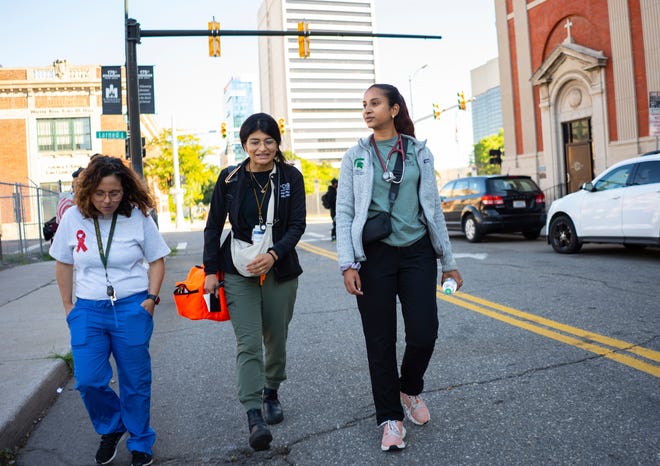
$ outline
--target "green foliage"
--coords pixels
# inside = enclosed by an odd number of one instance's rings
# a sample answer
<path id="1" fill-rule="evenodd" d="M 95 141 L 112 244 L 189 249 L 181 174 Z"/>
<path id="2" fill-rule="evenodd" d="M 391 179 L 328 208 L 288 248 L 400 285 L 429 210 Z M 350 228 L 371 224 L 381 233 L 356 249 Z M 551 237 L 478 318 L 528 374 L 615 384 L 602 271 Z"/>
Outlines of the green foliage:
<path id="1" fill-rule="evenodd" d="M 5 448 L 0 451 L 0 466 L 7 466 L 16 464 L 16 453 L 18 446 L 13 448 Z"/>
<path id="2" fill-rule="evenodd" d="M 477 175 L 501 174 L 501 166 L 496 164 L 489 164 L 490 157 L 489 152 L 492 149 L 504 148 L 503 131 L 501 128 L 498 134 L 494 134 L 481 139 L 478 143 L 474 145 L 474 158 L 477 169 Z"/>
<path id="3" fill-rule="evenodd" d="M 327 162 L 316 162 L 303 159 L 288 151 L 283 154 L 287 160 L 299 160 L 301 165 L 303 177 L 304 177 L 305 189 L 306 194 L 311 194 L 315 192 L 315 181 L 318 181 L 320 193 L 324 193 L 333 178 L 339 178 L 339 168 L 334 168 Z"/>
<path id="4" fill-rule="evenodd" d="M 64 361 L 68 368 L 70 373 L 73 374 L 74 367 L 73 356 L 72 358 L 72 353 L 70 350 L 68 353 L 64 354 L 57 353 L 53 353 L 51 356 L 52 359 L 60 359 Z"/>
<path id="5" fill-rule="evenodd" d="M 199 139 L 192 135 L 184 134 L 177 134 L 178 147 L 179 169 L 181 177 L 181 187 L 185 188 L 184 199 L 184 205 L 193 206 L 210 198 L 209 185 L 211 193 L 219 171 L 214 167 L 207 166 L 204 162 L 204 157 L 210 154 L 212 149 L 201 145 Z M 172 153 L 171 130 L 166 129 L 156 138 L 148 142 L 151 148 L 156 148 L 159 155 L 145 159 L 144 168 L 145 177 L 155 179 L 160 190 L 167 193 L 171 189 L 169 185 L 175 186 L 172 178 L 174 170 Z M 174 197 L 170 196 L 170 212 L 175 212 Z"/>

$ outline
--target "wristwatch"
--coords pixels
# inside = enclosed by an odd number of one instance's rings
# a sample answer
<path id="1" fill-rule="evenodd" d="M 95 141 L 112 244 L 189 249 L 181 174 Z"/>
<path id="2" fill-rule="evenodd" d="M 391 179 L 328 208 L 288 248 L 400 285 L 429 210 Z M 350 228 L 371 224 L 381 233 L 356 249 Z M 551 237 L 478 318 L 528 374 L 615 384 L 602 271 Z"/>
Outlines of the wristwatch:
<path id="1" fill-rule="evenodd" d="M 156 295 L 152 294 L 148 294 L 146 297 L 146 299 L 150 299 L 154 301 L 155 305 L 158 305 L 160 302 L 160 297 Z"/>

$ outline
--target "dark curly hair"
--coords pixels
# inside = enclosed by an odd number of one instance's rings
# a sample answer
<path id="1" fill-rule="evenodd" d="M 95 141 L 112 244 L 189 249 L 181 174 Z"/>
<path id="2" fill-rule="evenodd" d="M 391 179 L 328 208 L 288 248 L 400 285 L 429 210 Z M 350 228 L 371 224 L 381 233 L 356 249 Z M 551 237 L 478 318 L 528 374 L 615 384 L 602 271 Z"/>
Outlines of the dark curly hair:
<path id="1" fill-rule="evenodd" d="M 116 212 L 129 218 L 135 206 L 147 217 L 149 210 L 155 207 L 155 203 L 146 185 L 131 168 L 125 165 L 122 159 L 101 154 L 95 154 L 91 158 L 87 167 L 80 173 L 75 194 L 75 202 L 82 215 L 88 218 L 97 217 L 100 213 L 93 205 L 92 198 L 103 178 L 114 175 L 121 181 L 123 196 Z"/>

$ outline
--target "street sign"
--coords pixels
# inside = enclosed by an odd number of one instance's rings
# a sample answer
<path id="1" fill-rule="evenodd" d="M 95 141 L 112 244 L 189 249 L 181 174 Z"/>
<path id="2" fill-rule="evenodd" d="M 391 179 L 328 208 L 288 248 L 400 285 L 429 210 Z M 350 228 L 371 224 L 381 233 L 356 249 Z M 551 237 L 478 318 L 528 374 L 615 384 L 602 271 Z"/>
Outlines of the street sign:
<path id="1" fill-rule="evenodd" d="M 96 134 L 96 138 L 101 139 L 126 139 L 127 135 L 127 131 L 97 131 Z"/>

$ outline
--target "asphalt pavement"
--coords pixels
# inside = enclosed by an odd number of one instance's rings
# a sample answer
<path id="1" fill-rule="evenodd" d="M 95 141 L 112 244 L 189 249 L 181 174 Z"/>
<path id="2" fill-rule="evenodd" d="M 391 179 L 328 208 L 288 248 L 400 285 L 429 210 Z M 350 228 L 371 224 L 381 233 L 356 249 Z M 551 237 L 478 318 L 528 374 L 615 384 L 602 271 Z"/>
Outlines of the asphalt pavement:
<path id="1" fill-rule="evenodd" d="M 171 295 L 174 282 L 201 260 L 202 232 L 165 233 L 165 239 L 175 251 L 168 259 L 151 345 L 153 374 L 152 423 L 158 436 L 154 449 L 155 464 L 208 466 L 221 464 L 318 465 L 448 464 L 457 465 L 526 464 L 658 464 L 660 453 L 658 437 L 658 379 L 645 373 L 506 324 L 443 300 L 439 301 L 440 335 L 427 375 L 424 397 L 431 411 L 432 421 L 423 427 L 408 424 L 408 448 L 394 455 L 379 451 L 380 430 L 376 424 L 360 321 L 354 298 L 346 294 L 333 256 L 334 244 L 328 241 L 329 225 L 310 225 L 299 253 L 305 273 L 301 276 L 288 345 L 288 379 L 279 390 L 285 413 L 285 422 L 272 427 L 274 438 L 271 450 L 255 453 L 247 446 L 247 419 L 237 399 L 235 383 L 235 340 L 230 322 L 190 321 L 177 315 Z M 18 466 L 91 465 L 98 442 L 65 363 L 54 355 L 69 353 L 69 335 L 54 276 L 54 262 L 42 262 L 0 270 L 0 325 L 0 452 L 29 438 L 15 459 Z M 502 266 L 518 260 L 509 248 L 538 250 L 533 257 L 545 264 L 560 259 L 542 243 L 493 241 L 484 245 L 494 256 L 491 261 L 475 260 L 474 247 L 461 240 L 454 242 L 454 252 L 464 252 L 459 265 L 466 282 L 465 294 L 474 293 L 512 306 L 528 271 L 519 265 Z M 507 290 L 488 281 L 490 270 L 522 270 Z M 654 263 L 641 259 L 626 262 L 648 274 L 654 273 Z M 131 463 L 123 441 L 113 465 Z M 625 299 L 619 307 L 616 296 L 599 313 L 629 305 Z M 639 301 L 639 306 L 650 309 L 657 301 L 650 294 Z M 585 279 L 573 277 L 580 287 L 596 286 L 586 273 Z M 401 354 L 405 343 L 400 320 L 397 350 Z M 642 330 L 657 320 L 650 311 Z M 641 343 L 652 346 L 656 340 L 641 339 Z M 623 322 L 607 333 L 626 328 Z M 617 259 L 609 257 L 603 267 Z M 570 322 L 570 314 L 560 320 Z"/>

